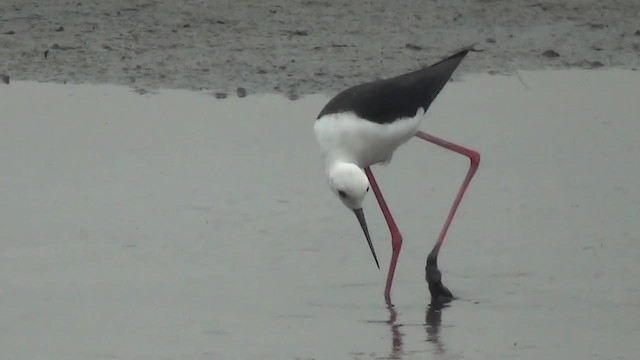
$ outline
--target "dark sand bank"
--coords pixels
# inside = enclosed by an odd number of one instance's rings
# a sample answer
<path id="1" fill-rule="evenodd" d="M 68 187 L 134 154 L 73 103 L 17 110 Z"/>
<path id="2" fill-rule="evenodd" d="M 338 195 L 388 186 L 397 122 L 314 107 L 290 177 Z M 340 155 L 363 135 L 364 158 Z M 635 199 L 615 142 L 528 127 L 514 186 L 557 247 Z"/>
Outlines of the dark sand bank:
<path id="1" fill-rule="evenodd" d="M 632 70 L 640 65 L 640 2 L 634 0 L 614 1 L 393 1 L 225 1 L 167 0 L 97 1 L 93 0 L 55 1 L 4 0 L 0 10 L 0 73 L 10 75 L 12 79 L 63 82 L 111 83 L 131 86 L 143 91 L 156 88 L 206 89 L 235 95 L 241 87 L 248 93 L 277 92 L 296 97 L 302 94 L 337 91 L 348 85 L 378 77 L 385 77 L 433 62 L 462 46 L 477 42 L 481 53 L 475 53 L 461 65 L 458 74 L 469 72 L 511 72 L 518 69 L 619 67 Z"/>

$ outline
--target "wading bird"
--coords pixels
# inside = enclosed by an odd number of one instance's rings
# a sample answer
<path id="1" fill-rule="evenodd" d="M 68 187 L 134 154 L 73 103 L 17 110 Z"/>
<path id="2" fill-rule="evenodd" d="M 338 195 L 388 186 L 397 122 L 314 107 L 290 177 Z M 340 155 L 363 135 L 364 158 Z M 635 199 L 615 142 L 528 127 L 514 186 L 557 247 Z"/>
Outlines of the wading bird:
<path id="1" fill-rule="evenodd" d="M 468 47 L 432 65 L 406 74 L 353 86 L 341 92 L 331 99 L 320 112 L 314 123 L 314 134 L 323 155 L 325 170 L 330 188 L 346 207 L 353 211 L 361 226 L 377 266 L 378 260 L 368 230 L 362 206 L 366 194 L 372 188 L 391 233 L 392 253 L 385 290 L 385 298 L 389 300 L 395 270 L 402 243 L 402 238 L 370 168 L 373 164 L 388 163 L 396 149 L 414 136 L 418 138 L 463 155 L 470 159 L 470 167 L 463 181 L 437 240 L 426 261 L 426 279 L 433 299 L 451 300 L 454 295 L 442 284 L 440 272 L 437 265 L 437 257 L 448 229 L 464 194 L 479 165 L 480 157 L 478 152 L 449 142 L 418 130 L 421 120 L 436 97 L 449 80 L 460 63 L 473 47 Z"/>

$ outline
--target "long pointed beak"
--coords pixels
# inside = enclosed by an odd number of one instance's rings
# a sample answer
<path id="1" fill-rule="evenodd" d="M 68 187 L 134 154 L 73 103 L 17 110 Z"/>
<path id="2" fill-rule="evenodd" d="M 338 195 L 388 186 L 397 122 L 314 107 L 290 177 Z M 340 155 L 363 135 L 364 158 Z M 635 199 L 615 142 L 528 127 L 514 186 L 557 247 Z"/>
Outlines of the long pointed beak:
<path id="1" fill-rule="evenodd" d="M 354 212 L 362 228 L 371 251 L 377 266 L 379 270 L 380 268 L 378 261 L 369 233 L 362 208 L 358 209 L 355 209 Z"/>

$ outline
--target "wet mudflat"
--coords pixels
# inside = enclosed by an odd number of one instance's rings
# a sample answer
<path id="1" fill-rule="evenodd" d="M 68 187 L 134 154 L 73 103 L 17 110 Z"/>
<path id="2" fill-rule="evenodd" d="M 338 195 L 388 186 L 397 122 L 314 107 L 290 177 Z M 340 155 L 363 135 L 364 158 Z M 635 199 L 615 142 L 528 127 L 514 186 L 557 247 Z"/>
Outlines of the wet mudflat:
<path id="1" fill-rule="evenodd" d="M 312 121 L 328 98 L 317 94 L 292 101 L 274 94 L 217 100 L 208 94 L 171 90 L 141 96 L 124 87 L 40 84 L 17 81 L 0 88 L 1 123 L 0 142 L 0 214 L 2 233 L 0 240 L 0 349 L 10 359 L 539 359 L 543 358 L 632 359 L 640 352 L 640 277 L 637 217 L 640 199 L 634 189 L 640 181 L 638 102 L 639 76 L 631 70 L 519 72 L 520 76 L 469 76 L 447 85 L 421 125 L 420 129 L 479 150 L 483 161 L 451 229 L 439 260 L 445 283 L 459 298 L 444 309 L 430 309 L 423 265 L 466 169 L 466 159 L 414 140 L 400 149 L 389 166 L 373 169 L 405 238 L 393 291 L 393 307 L 387 307 L 382 295 L 390 251 L 387 228 L 372 196 L 364 205 L 383 270 L 376 270 L 357 222 L 328 191 L 312 133 Z"/>
<path id="2" fill-rule="evenodd" d="M 513 73 L 518 70 L 612 67 L 630 69 L 640 68 L 640 3 L 636 0 L 517 0 L 511 1 L 471 0 L 439 1 L 405 0 L 400 1 L 296 0 L 253 1 L 149 0 L 110 1 L 90 0 L 65 1 L 3 0 L 0 16 L 0 73 L 21 80 L 79 83 L 114 83 L 132 87 L 142 92 L 162 88 L 203 89 L 222 94 L 235 95 L 240 87 L 249 94 L 278 93 L 293 98 L 308 94 L 336 92 L 347 86 L 379 77 L 402 73 L 432 63 L 462 47 L 474 43 L 484 52 L 476 54 L 472 61 L 464 61 L 456 73 Z"/>

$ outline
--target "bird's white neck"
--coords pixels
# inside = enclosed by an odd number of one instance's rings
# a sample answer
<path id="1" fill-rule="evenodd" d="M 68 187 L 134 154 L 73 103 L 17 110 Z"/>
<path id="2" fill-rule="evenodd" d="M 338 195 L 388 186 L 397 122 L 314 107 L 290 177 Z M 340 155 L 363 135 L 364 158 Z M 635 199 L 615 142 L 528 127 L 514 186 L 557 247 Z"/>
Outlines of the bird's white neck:
<path id="1" fill-rule="evenodd" d="M 335 170 L 340 167 L 348 164 L 352 164 L 357 166 L 360 167 L 355 161 L 346 157 L 335 157 L 331 158 L 327 158 L 325 162 L 325 171 L 328 177 Z"/>

